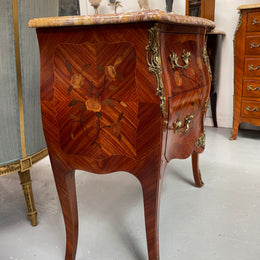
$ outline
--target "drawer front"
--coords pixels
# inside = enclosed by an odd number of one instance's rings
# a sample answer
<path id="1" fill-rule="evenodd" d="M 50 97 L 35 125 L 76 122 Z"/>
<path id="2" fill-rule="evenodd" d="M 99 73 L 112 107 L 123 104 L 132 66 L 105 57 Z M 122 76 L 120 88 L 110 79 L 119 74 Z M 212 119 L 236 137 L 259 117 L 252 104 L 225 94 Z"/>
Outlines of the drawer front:
<path id="1" fill-rule="evenodd" d="M 205 86 L 209 84 L 207 74 L 208 74 L 207 67 L 205 64 L 202 51 L 204 38 L 202 34 L 191 33 L 184 35 L 178 34 L 180 33 L 168 32 L 166 33 L 162 31 L 161 33 L 162 35 L 161 42 L 165 43 L 160 45 L 165 46 L 161 49 L 162 57 L 162 65 L 166 73 L 163 76 L 163 80 L 165 85 L 168 89 L 169 96 L 174 96 L 190 90 L 198 89 Z"/>
<path id="2" fill-rule="evenodd" d="M 248 13 L 247 27 L 247 31 L 260 31 L 260 12 L 250 12 L 252 13 Z"/>
<path id="3" fill-rule="evenodd" d="M 246 39 L 245 55 L 246 54 L 258 54 L 256 55 L 260 54 L 260 36 L 247 36 Z"/>
<path id="4" fill-rule="evenodd" d="M 245 58 L 244 75 L 245 76 L 250 76 L 254 77 L 256 76 L 260 76 L 260 58 L 247 58 L 246 60 Z"/>
<path id="5" fill-rule="evenodd" d="M 256 118 L 260 118 L 260 102 L 256 101 L 250 101 L 242 100 L 241 115 L 244 117 Z"/>
<path id="6" fill-rule="evenodd" d="M 260 98 L 260 80 L 244 80 L 243 83 L 243 97 L 255 97 Z"/>
<path id="7" fill-rule="evenodd" d="M 182 159 L 186 158 L 194 151 L 204 149 L 197 145 L 197 141 L 200 137 L 203 132 L 203 119 L 205 112 L 205 105 L 209 89 L 205 87 L 198 90 L 190 91 L 184 94 L 178 95 L 169 100 L 169 116 L 167 136 L 167 145 L 165 153 L 166 159 L 169 161 L 175 158 Z"/>

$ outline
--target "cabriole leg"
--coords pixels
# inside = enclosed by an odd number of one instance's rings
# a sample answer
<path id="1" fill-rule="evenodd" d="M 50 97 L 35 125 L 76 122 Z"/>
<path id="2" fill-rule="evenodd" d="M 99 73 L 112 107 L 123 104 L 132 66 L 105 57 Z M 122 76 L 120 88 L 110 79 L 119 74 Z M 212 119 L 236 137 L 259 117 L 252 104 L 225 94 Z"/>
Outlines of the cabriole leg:
<path id="1" fill-rule="evenodd" d="M 239 124 L 237 120 L 236 121 L 234 117 L 233 127 L 230 138 L 230 140 L 236 140 L 238 133 Z"/>
<path id="2" fill-rule="evenodd" d="M 77 247 L 78 237 L 78 219 L 77 200 L 76 196 L 75 175 L 75 170 L 72 170 L 55 160 L 55 159 L 51 158 L 52 168 L 56 185 L 57 190 L 59 197 L 64 219 L 66 232 L 66 253 L 65 260 L 75 260 Z"/>
<path id="3" fill-rule="evenodd" d="M 204 184 L 202 180 L 200 171 L 199 166 L 199 154 L 195 152 L 193 152 L 192 157 L 192 165 L 193 173 L 195 184 L 198 187 L 202 187 Z"/>
<path id="4" fill-rule="evenodd" d="M 160 191 L 162 180 L 161 176 L 159 171 L 160 167 L 159 165 L 155 165 L 146 170 L 145 174 L 143 170 L 138 178 L 142 185 L 144 205 L 145 217 L 146 232 L 148 252 L 149 260 L 160 260 L 159 253 L 159 213 L 160 195 Z M 156 164 L 155 162 L 152 163 Z"/>

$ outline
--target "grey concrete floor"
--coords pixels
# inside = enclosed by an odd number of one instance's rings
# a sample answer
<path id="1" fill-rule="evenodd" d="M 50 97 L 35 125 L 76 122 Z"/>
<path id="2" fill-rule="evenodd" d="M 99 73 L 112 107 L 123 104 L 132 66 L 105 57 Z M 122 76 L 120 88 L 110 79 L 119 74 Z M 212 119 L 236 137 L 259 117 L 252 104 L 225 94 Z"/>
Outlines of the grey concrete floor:
<path id="1" fill-rule="evenodd" d="M 200 157 L 200 167 L 205 185 L 201 189 L 194 187 L 190 160 L 174 160 L 167 166 L 162 190 L 160 216 L 160 252 L 161 260 L 260 260 L 260 131 L 240 131 L 237 141 L 229 141 L 230 129 L 218 128 L 207 128 L 206 150 Z M 76 176 L 79 213 L 79 241 L 77 253 L 77 260 L 142 260 L 147 259 L 147 253 L 145 236 L 143 206 L 141 188 L 137 180 L 131 175 L 123 172 L 119 172 L 100 176 L 78 170 Z M 22 190 L 20 186 L 17 174 L 0 177 L 0 260 L 47 260 L 59 260 L 64 259 L 65 244 L 65 233 L 62 215 L 54 183 L 49 159 L 46 158 L 33 167 L 31 173 L 35 202 L 38 212 L 38 226 L 32 228 L 26 217 L 25 203 Z"/>

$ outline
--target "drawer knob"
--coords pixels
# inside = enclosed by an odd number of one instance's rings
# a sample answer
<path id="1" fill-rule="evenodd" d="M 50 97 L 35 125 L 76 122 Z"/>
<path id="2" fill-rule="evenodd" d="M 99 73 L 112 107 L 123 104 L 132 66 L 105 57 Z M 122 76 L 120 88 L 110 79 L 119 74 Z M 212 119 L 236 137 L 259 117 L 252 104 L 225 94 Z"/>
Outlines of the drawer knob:
<path id="1" fill-rule="evenodd" d="M 252 23 L 253 25 L 260 24 L 260 21 L 259 23 L 257 18 L 256 18 L 252 20 Z"/>
<path id="2" fill-rule="evenodd" d="M 259 70 L 260 68 L 260 66 L 258 66 L 254 68 L 254 65 L 249 65 L 248 68 L 248 70 Z"/>
<path id="3" fill-rule="evenodd" d="M 258 86 L 254 88 L 253 89 L 253 85 L 249 85 L 248 88 L 249 91 L 260 91 L 260 87 Z"/>
<path id="4" fill-rule="evenodd" d="M 258 107 L 254 107 L 252 110 L 249 105 L 247 108 L 246 106 L 246 111 L 251 112 L 258 112 L 259 111 Z"/>
<path id="5" fill-rule="evenodd" d="M 181 57 L 182 57 L 182 61 L 183 61 L 185 65 L 182 65 L 184 66 L 178 64 L 178 62 L 179 58 L 177 54 L 172 51 L 171 50 L 172 54 L 169 55 L 170 61 L 172 68 L 172 69 L 176 69 L 174 68 L 177 67 L 185 69 L 188 67 L 189 63 L 189 61 L 191 54 L 190 52 L 185 52 L 187 51 L 183 50 L 183 53 Z"/>
<path id="6" fill-rule="evenodd" d="M 173 127 L 168 129 L 173 130 L 174 133 L 178 133 L 179 132 L 183 133 L 187 133 L 190 128 L 190 125 L 194 117 L 193 115 L 187 115 L 184 121 L 184 123 L 179 119 L 178 118 L 174 124 L 173 122 Z"/>
<path id="7" fill-rule="evenodd" d="M 250 44 L 250 48 L 259 48 L 260 47 L 260 43 L 256 45 L 256 43 L 254 42 Z"/>

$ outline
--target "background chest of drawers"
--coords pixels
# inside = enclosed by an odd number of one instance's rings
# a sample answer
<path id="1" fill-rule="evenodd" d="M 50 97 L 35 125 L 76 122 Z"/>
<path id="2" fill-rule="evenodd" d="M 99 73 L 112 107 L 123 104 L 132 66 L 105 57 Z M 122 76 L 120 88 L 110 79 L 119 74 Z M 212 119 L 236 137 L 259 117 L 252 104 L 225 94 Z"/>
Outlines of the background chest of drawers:
<path id="1" fill-rule="evenodd" d="M 260 126 L 260 4 L 256 4 L 254 5 L 245 5 L 238 8 L 240 11 L 240 17 L 235 34 L 234 45 L 234 60 L 235 58 L 234 67 L 234 108 L 233 129 L 231 139 L 235 140 L 237 137 L 239 124 L 242 122 L 247 122 L 255 125 Z"/>

